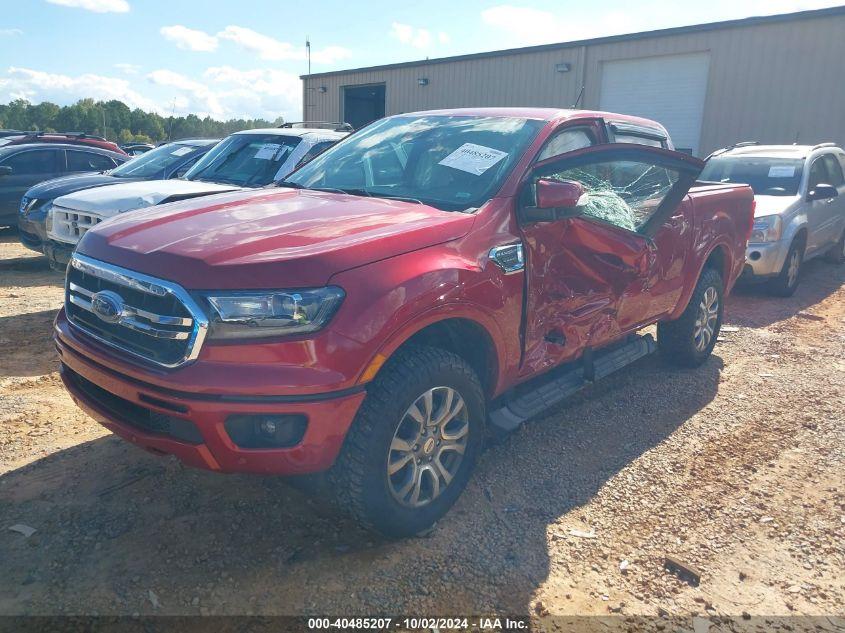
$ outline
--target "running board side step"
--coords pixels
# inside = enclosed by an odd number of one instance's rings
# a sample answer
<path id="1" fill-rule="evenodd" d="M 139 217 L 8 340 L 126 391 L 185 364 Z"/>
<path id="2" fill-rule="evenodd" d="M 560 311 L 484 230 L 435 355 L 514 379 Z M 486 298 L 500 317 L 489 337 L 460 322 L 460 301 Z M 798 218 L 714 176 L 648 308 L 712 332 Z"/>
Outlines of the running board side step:
<path id="1" fill-rule="evenodd" d="M 489 422 L 498 429 L 508 432 L 516 430 L 522 423 L 579 391 L 588 383 L 602 378 L 634 362 L 656 350 L 656 344 L 651 334 L 632 337 L 628 342 L 605 351 L 594 352 L 591 361 L 588 354 L 582 361 L 577 361 L 572 368 L 545 382 L 541 385 L 510 400 L 489 414 Z"/>

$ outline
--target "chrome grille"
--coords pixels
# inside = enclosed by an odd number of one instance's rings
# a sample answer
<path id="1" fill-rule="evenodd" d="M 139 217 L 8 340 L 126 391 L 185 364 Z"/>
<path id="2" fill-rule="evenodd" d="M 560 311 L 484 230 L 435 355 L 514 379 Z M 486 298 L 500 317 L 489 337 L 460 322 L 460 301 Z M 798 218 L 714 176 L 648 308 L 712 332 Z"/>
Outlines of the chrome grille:
<path id="1" fill-rule="evenodd" d="M 185 290 L 173 283 L 92 259 L 79 254 L 74 254 L 67 273 L 65 306 L 69 321 L 80 330 L 99 341 L 136 357 L 163 367 L 177 367 L 197 358 L 208 328 L 208 321 L 199 307 Z"/>
<path id="2" fill-rule="evenodd" d="M 76 244 L 88 230 L 101 222 L 103 218 L 93 214 L 80 212 L 62 207 L 54 206 L 52 210 L 52 227 L 49 232 L 49 236 L 53 239 L 64 242 Z"/>

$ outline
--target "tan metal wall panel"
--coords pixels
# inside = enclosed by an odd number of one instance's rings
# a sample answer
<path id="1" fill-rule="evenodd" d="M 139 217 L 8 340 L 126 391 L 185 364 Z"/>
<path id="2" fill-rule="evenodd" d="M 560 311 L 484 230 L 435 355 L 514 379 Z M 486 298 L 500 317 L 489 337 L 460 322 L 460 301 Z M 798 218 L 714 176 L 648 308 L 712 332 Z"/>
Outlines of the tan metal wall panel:
<path id="1" fill-rule="evenodd" d="M 342 86 L 384 82 L 386 86 L 386 114 L 438 108 L 485 106 L 534 106 L 569 107 L 577 97 L 583 79 L 586 89 L 580 107 L 598 108 L 603 61 L 697 52 L 710 52 L 710 70 L 702 124 L 700 145 L 702 153 L 741 140 L 758 140 L 764 143 L 812 143 L 830 140 L 845 144 L 845 14 L 605 43 L 436 63 L 305 78 L 303 99 L 305 119 L 338 120 L 341 116 Z M 572 71 L 564 73 L 555 72 L 556 63 L 571 63 Z M 427 87 L 416 84 L 419 76 L 430 79 Z M 315 90 L 325 85 L 325 94 Z"/>

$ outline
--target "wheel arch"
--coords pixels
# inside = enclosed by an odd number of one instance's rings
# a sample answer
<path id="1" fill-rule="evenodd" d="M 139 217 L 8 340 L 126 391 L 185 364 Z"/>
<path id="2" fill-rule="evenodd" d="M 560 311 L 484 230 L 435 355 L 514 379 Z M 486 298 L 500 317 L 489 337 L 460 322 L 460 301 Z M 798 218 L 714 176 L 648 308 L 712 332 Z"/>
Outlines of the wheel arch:
<path id="1" fill-rule="evenodd" d="M 473 368 L 482 384 L 485 396 L 489 399 L 495 394 L 499 381 L 504 351 L 497 343 L 497 338 L 490 329 L 495 330 L 495 325 L 478 316 L 456 311 L 429 315 L 424 319 L 415 320 L 413 327 L 405 328 L 391 336 L 369 363 L 359 379 L 359 382 L 368 382 L 376 378 L 384 366 L 388 364 L 399 350 L 411 345 L 425 345 L 449 351 L 461 357 Z"/>

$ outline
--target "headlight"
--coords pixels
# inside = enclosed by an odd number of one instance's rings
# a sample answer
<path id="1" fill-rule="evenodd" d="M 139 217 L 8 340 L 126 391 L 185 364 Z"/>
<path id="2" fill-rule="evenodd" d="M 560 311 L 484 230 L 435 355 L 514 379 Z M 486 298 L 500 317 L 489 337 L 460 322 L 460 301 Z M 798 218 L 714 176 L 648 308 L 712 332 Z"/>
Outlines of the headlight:
<path id="1" fill-rule="evenodd" d="M 47 233 L 51 232 L 53 228 L 53 218 L 54 214 L 52 208 L 46 213 L 45 224 L 45 228 Z"/>
<path id="2" fill-rule="evenodd" d="M 209 334 L 210 339 L 258 338 L 301 334 L 314 332 L 327 325 L 346 295 L 341 288 L 330 286 L 325 288 L 274 291 L 206 292 L 198 293 L 209 309 L 211 326 Z"/>
<path id="3" fill-rule="evenodd" d="M 754 243 L 774 242 L 780 240 L 782 233 L 782 227 L 783 223 L 781 217 L 777 215 L 772 215 L 755 218 L 749 242 Z"/>
<path id="4" fill-rule="evenodd" d="M 34 198 L 31 199 L 24 196 L 21 200 L 19 211 L 21 215 L 25 215 L 29 213 L 40 201 L 38 199 Z"/>

